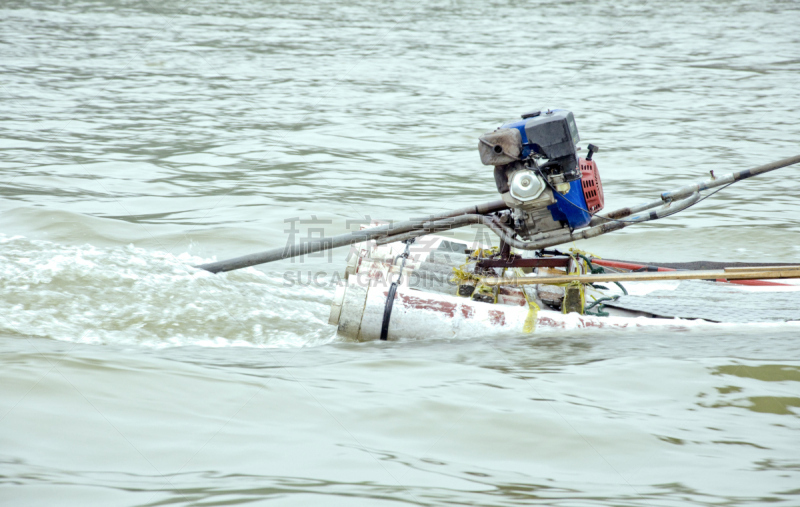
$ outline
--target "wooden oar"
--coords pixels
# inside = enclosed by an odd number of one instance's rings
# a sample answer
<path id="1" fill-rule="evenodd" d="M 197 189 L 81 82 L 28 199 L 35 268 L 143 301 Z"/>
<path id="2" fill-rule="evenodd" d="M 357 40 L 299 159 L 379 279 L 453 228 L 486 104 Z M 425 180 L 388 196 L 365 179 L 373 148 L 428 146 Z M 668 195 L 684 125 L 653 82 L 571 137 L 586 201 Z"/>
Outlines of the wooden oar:
<path id="1" fill-rule="evenodd" d="M 774 266 L 772 267 L 746 267 L 726 268 L 722 270 L 696 270 L 661 272 L 640 272 L 579 275 L 541 276 L 503 278 L 499 277 L 486 277 L 481 280 L 483 284 L 490 286 L 500 285 L 507 286 L 514 286 L 538 284 L 563 284 L 578 281 L 585 284 L 600 282 L 662 281 L 669 280 L 746 280 L 792 278 L 800 278 L 800 266 Z"/>

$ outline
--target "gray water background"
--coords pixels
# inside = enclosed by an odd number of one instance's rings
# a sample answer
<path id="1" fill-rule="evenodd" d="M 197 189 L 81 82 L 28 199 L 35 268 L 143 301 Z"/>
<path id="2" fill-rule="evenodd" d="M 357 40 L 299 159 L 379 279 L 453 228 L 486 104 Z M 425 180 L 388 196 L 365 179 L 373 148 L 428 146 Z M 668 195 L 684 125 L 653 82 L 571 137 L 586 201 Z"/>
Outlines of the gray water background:
<path id="1" fill-rule="evenodd" d="M 0 495 L 3 505 L 626 505 L 800 505 L 800 347 L 795 326 L 779 323 L 655 331 L 612 330 L 552 331 L 469 340 L 433 336 L 422 342 L 347 344 L 327 324 L 331 277 L 343 270 L 346 248 L 324 256 L 209 277 L 190 265 L 287 244 L 292 219 L 302 219 L 296 235 L 345 232 L 349 221 L 370 218 L 399 219 L 496 199 L 491 170 L 479 164 L 477 136 L 532 108 L 563 107 L 573 110 L 584 141 L 596 144 L 608 209 L 640 202 L 696 179 L 771 162 L 800 152 L 800 6 L 795 2 L 271 2 L 25 1 L 3 0 L 0 9 Z M 800 217 L 798 168 L 790 168 L 728 188 L 683 214 L 578 245 L 601 256 L 656 261 L 720 260 L 798 263 Z"/>

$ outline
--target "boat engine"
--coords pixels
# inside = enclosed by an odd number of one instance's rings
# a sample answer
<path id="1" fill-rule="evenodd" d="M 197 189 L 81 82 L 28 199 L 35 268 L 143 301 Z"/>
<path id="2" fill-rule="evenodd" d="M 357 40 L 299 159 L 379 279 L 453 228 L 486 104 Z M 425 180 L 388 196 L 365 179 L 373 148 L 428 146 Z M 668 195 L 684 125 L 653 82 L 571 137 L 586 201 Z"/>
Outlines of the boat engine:
<path id="1" fill-rule="evenodd" d="M 525 240 L 529 240 L 538 234 L 567 228 L 571 231 L 588 226 L 593 215 L 604 207 L 604 196 L 597 166 L 592 157 L 599 148 L 589 143 L 586 158 L 579 158 L 577 144 L 580 140 L 573 112 L 557 109 L 544 112 L 536 111 L 522 115 L 522 119 L 504 124 L 494 131 L 480 137 L 479 148 L 482 164 L 495 166 L 494 175 L 497 188 L 506 204 L 510 207 L 514 230 Z"/>

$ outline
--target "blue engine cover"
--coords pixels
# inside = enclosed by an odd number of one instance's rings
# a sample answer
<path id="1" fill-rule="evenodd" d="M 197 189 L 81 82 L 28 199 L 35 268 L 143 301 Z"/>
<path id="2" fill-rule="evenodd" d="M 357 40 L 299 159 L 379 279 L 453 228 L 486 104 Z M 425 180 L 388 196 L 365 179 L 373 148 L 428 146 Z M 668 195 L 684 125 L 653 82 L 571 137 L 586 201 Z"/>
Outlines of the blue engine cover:
<path id="1" fill-rule="evenodd" d="M 547 207 L 554 220 L 567 223 L 571 229 L 578 229 L 587 226 L 592 218 L 586 209 L 588 209 L 584 195 L 581 180 L 575 180 L 570 183 L 570 189 L 568 193 L 564 195 L 554 191 L 556 201 L 557 202 Z M 499 128 L 512 128 L 516 129 L 520 132 L 522 139 L 522 149 L 521 158 L 527 158 L 533 149 L 533 145 L 529 141 L 526 132 L 525 127 L 529 120 L 523 119 L 504 124 Z"/>
<path id="2" fill-rule="evenodd" d="M 572 230 L 584 227 L 588 225 L 592 217 L 588 212 L 583 190 L 581 180 L 575 180 L 570 183 L 570 191 L 563 195 L 557 192 L 553 192 L 557 202 L 547 207 L 554 220 L 566 222 Z"/>
<path id="3" fill-rule="evenodd" d="M 513 128 L 520 132 L 522 140 L 522 158 L 527 158 L 533 151 L 548 158 L 558 158 L 575 154 L 574 146 L 580 139 L 572 113 L 563 109 L 552 109 L 545 113 L 537 112 L 523 115 L 523 119 L 502 124 L 500 129 Z M 538 135 L 544 136 L 540 139 L 530 139 L 528 135 L 529 127 Z"/>

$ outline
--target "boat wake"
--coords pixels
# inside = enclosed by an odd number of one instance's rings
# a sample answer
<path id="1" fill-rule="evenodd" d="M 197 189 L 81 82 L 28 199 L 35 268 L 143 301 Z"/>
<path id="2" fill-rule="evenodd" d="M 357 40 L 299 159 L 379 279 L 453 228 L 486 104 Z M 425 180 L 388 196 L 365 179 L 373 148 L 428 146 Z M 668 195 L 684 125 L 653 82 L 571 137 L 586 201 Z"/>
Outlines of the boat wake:
<path id="1" fill-rule="evenodd" d="M 208 260 L 185 253 L 176 255 L 129 246 L 110 248 L 64 245 L 17 236 L 0 236 L 0 281 L 4 289 L 0 294 L 0 333 L 13 336 L 40 337 L 72 342 L 156 347 L 187 346 L 221 347 L 230 346 L 261 347 L 293 347 L 325 344 L 335 339 L 335 329 L 326 325 L 332 289 L 301 285 L 287 288 L 279 275 L 264 273 L 253 268 L 217 276 L 191 266 Z"/>

